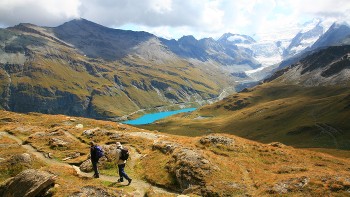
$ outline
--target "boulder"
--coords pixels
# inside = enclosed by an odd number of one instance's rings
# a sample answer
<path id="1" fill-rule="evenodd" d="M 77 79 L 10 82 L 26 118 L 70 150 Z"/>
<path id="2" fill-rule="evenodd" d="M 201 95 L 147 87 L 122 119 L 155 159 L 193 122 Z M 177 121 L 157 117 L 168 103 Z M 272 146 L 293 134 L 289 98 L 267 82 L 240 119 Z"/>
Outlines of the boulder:
<path id="1" fill-rule="evenodd" d="M 204 178 L 206 177 L 215 170 L 219 168 L 215 166 L 201 154 L 194 150 L 187 148 L 181 148 L 175 151 L 173 155 L 175 165 L 171 169 L 170 167 L 171 172 L 175 175 L 176 179 L 179 184 L 181 189 L 185 190 L 192 186 L 201 186 L 205 185 Z"/>
<path id="2" fill-rule="evenodd" d="M 165 154 L 172 153 L 176 148 L 180 147 L 180 145 L 176 143 L 168 141 L 158 141 L 154 143 L 152 147 L 153 150 L 159 150 L 163 153 Z"/>
<path id="3" fill-rule="evenodd" d="M 86 186 L 81 188 L 81 191 L 77 192 L 72 193 L 74 194 L 69 195 L 69 197 L 83 197 L 87 196 L 102 197 L 108 197 L 123 196 L 122 193 L 117 192 L 117 195 L 114 195 L 109 193 L 104 189 L 93 186 Z"/>
<path id="4" fill-rule="evenodd" d="M 0 196 L 5 197 L 13 197 L 15 196 L 28 197 L 45 196 L 51 187 L 52 188 L 54 185 L 54 175 L 47 172 L 31 169 L 23 171 L 16 176 L 7 180 L 4 184 L 0 186 Z"/>
<path id="5" fill-rule="evenodd" d="M 92 163 L 90 159 L 89 159 L 85 161 L 79 166 L 79 167 L 82 172 L 91 172 L 93 170 L 92 167 Z"/>
<path id="6" fill-rule="evenodd" d="M 83 124 L 77 124 L 75 127 L 78 129 L 80 129 L 84 127 Z"/>
<path id="7" fill-rule="evenodd" d="M 221 144 L 223 145 L 230 146 L 234 145 L 235 140 L 224 136 L 209 135 L 209 136 L 202 137 L 200 140 L 200 143 L 204 145 L 209 145 L 211 144 L 216 145 Z"/>
<path id="8" fill-rule="evenodd" d="M 29 138 L 29 139 L 33 138 L 37 138 L 44 137 L 47 135 L 45 132 L 37 132 L 35 133 L 30 135 Z"/>
<path id="9" fill-rule="evenodd" d="M 18 154 L 14 155 L 10 158 L 8 162 L 10 165 L 14 165 L 19 164 L 26 166 L 30 166 L 32 162 L 32 160 L 31 156 L 27 153 L 21 153 L 23 154 Z"/>
<path id="10" fill-rule="evenodd" d="M 170 173 L 175 177 L 177 181 L 180 186 L 180 190 L 185 193 L 189 192 L 190 193 L 202 193 L 199 191 L 202 186 L 205 186 L 205 177 L 209 176 L 212 172 L 219 169 L 216 165 L 213 164 L 207 159 L 197 150 L 185 147 L 182 146 L 174 142 L 166 141 L 158 141 L 153 144 L 153 150 L 159 150 L 165 154 L 171 154 L 173 159 L 168 162 L 166 167 Z"/>
<path id="11" fill-rule="evenodd" d="M 310 178 L 305 176 L 301 176 L 303 177 L 293 178 L 281 181 L 277 183 L 269 190 L 268 191 L 269 194 L 286 194 L 290 192 L 301 192 L 305 189 L 304 187 L 310 182 Z"/>
<path id="12" fill-rule="evenodd" d="M 82 132 L 84 133 L 81 133 L 89 138 L 94 137 L 92 136 L 103 135 L 108 135 L 106 134 L 110 132 L 107 131 L 109 130 L 101 129 L 98 127 L 97 127 L 93 129 L 89 129 Z"/>
<path id="13" fill-rule="evenodd" d="M 69 142 L 66 141 L 60 138 L 50 138 L 49 140 L 49 144 L 51 148 L 62 147 L 67 147 L 69 143 Z"/>
<path id="14" fill-rule="evenodd" d="M 285 147 L 287 146 L 279 142 L 273 142 L 269 144 L 267 144 L 274 147 L 281 148 Z"/>

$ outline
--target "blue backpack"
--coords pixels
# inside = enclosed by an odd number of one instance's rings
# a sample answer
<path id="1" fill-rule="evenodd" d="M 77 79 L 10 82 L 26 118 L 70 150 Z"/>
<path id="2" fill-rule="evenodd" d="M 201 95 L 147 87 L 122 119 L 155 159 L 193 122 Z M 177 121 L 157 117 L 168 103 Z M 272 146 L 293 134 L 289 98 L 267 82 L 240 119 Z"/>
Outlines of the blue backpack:
<path id="1" fill-rule="evenodd" d="M 95 146 L 95 149 L 94 147 L 96 154 L 96 155 L 99 159 L 100 158 L 104 156 L 104 152 L 102 148 L 99 146 Z"/>

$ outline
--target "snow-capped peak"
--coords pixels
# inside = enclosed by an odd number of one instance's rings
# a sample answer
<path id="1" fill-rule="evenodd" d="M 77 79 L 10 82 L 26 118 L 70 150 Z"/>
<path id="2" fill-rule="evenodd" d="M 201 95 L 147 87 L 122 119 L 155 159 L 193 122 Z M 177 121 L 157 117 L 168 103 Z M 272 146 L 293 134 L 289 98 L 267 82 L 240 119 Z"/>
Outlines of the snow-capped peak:
<path id="1" fill-rule="evenodd" d="M 246 35 L 236 34 L 228 33 L 226 33 L 217 40 L 220 42 L 229 42 L 233 44 L 249 44 L 257 42 L 251 37 Z"/>

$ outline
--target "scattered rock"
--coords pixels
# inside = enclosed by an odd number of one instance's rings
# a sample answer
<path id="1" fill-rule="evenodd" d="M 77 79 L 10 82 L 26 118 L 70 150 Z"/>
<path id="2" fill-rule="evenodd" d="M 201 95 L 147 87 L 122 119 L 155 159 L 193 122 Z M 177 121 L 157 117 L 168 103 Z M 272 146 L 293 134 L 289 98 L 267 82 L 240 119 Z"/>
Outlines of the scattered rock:
<path id="1" fill-rule="evenodd" d="M 304 177 L 296 178 L 291 178 L 287 180 L 282 181 L 275 184 L 268 192 L 268 193 L 273 194 L 285 194 L 291 192 L 298 192 L 302 191 L 305 186 L 310 182 L 310 178 L 303 176 Z"/>
<path id="2" fill-rule="evenodd" d="M 31 169 L 23 171 L 16 176 L 7 180 L 4 184 L 0 186 L 0 196 L 5 197 L 24 196 L 26 197 L 45 196 L 50 188 L 54 186 L 54 175 L 47 172 Z"/>
<path id="3" fill-rule="evenodd" d="M 90 159 L 89 159 L 85 161 L 79 166 L 79 169 L 83 172 L 91 172 L 93 170 L 92 167 L 92 163 Z"/>
<path id="4" fill-rule="evenodd" d="M 59 124 L 55 123 L 50 125 L 51 128 L 58 127 L 61 125 Z"/>
<path id="5" fill-rule="evenodd" d="M 163 135 L 156 134 L 144 132 L 130 132 L 132 133 L 127 133 L 132 136 L 146 138 L 146 139 L 155 140 L 161 137 L 163 137 Z"/>
<path id="6" fill-rule="evenodd" d="M 80 156 L 82 154 L 78 152 L 70 154 L 65 158 L 61 160 L 63 161 L 66 161 L 67 160 L 76 158 Z"/>
<path id="7" fill-rule="evenodd" d="M 1 117 L 0 122 L 5 122 L 6 123 L 10 122 L 14 122 L 15 120 L 11 118 L 2 118 Z"/>
<path id="8" fill-rule="evenodd" d="M 208 136 L 203 137 L 200 139 L 200 143 L 204 145 L 213 144 L 215 145 L 220 144 L 228 146 L 230 146 L 234 145 L 235 140 L 224 136 L 220 136 L 210 135 Z"/>
<path id="9" fill-rule="evenodd" d="M 10 165 L 14 165 L 19 164 L 26 166 L 30 166 L 32 162 L 32 160 L 31 156 L 27 153 L 21 153 L 23 154 L 18 154 L 14 155 L 10 158 L 8 162 L 9 162 Z"/>
<path id="10" fill-rule="evenodd" d="M 116 140 L 120 139 L 123 135 L 122 134 L 115 133 L 113 134 L 112 134 L 108 137 L 112 140 Z"/>
<path id="11" fill-rule="evenodd" d="M 106 135 L 108 132 L 108 130 L 102 129 L 101 129 L 98 127 L 96 128 L 83 131 L 83 133 L 82 134 L 90 138 L 94 136 L 102 135 Z"/>
<path id="12" fill-rule="evenodd" d="M 69 143 L 70 142 L 65 141 L 65 140 L 58 138 L 52 138 L 50 139 L 49 140 L 49 144 L 51 148 L 55 148 L 58 147 L 63 148 L 61 147 L 67 148 L 67 147 Z"/>
<path id="13" fill-rule="evenodd" d="M 35 129 L 37 128 L 34 126 L 20 126 L 14 129 L 17 131 L 23 133 L 28 133 L 34 130 Z"/>
<path id="14" fill-rule="evenodd" d="M 58 131 L 54 131 L 47 133 L 47 136 L 64 136 L 65 135 L 64 131 L 60 130 L 56 130 Z"/>
<path id="15" fill-rule="evenodd" d="M 287 146 L 279 142 L 273 142 L 269 144 L 267 144 L 274 147 L 281 148 L 285 147 Z"/>
<path id="16" fill-rule="evenodd" d="M 83 124 L 77 124 L 75 127 L 78 129 L 82 129 L 84 127 Z"/>
<path id="17" fill-rule="evenodd" d="M 49 152 L 50 153 L 43 153 L 44 157 L 47 158 L 52 159 L 53 158 L 53 154 Z"/>
<path id="18" fill-rule="evenodd" d="M 36 138 L 45 137 L 47 134 L 44 132 L 37 132 L 35 133 L 30 135 L 29 138 L 29 139 Z"/>
<path id="19" fill-rule="evenodd" d="M 49 136 L 63 136 L 65 135 L 64 131 L 60 130 L 54 130 L 56 131 L 46 132 L 37 132 L 33 134 L 32 133 L 29 137 L 30 139 L 35 138 L 39 138 Z"/>
<path id="20" fill-rule="evenodd" d="M 159 150 L 163 153 L 165 153 L 163 154 L 172 153 L 176 148 L 180 147 L 180 145 L 173 142 L 167 141 L 159 141 L 154 143 L 152 148 L 153 148 L 154 151 L 155 149 Z"/>
<path id="21" fill-rule="evenodd" d="M 116 195 L 108 193 L 108 191 L 104 190 L 104 189 L 93 186 L 86 186 L 82 188 L 81 187 L 81 191 L 73 193 L 74 194 L 69 195 L 69 197 L 83 197 L 87 196 L 104 197 L 109 197 L 122 196 L 122 192 L 119 193 L 118 190 Z"/>

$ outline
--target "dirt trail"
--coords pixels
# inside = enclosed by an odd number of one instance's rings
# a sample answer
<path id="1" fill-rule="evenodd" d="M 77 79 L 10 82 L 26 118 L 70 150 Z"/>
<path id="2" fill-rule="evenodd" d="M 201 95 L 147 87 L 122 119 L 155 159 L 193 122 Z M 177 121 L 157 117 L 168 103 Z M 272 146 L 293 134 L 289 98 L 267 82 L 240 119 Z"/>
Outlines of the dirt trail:
<path id="1" fill-rule="evenodd" d="M 81 171 L 78 166 L 70 165 L 69 164 L 52 159 L 46 158 L 43 153 L 42 153 L 38 151 L 30 145 L 24 145 L 22 140 L 17 137 L 6 132 L 0 132 L 0 136 L 4 136 L 14 140 L 20 145 L 24 148 L 30 153 L 34 155 L 41 160 L 47 164 L 52 165 L 57 165 L 72 168 L 76 171 L 79 176 L 86 177 L 93 177 L 93 173 L 86 173 Z M 152 185 L 143 180 L 137 179 L 133 177 L 132 184 L 129 186 L 135 188 L 135 191 L 129 193 L 136 197 L 143 197 L 147 191 L 152 190 L 155 192 L 165 196 L 177 196 L 178 194 Z M 122 186 L 127 184 L 127 182 L 121 183 L 117 183 L 118 177 L 116 176 L 112 176 L 100 175 L 99 181 L 100 180 L 111 182 L 122 187 Z M 141 156 L 142 155 L 138 154 L 136 150 L 132 148 L 132 154 L 134 155 L 131 162 L 129 162 L 131 166 L 128 166 L 132 169 L 135 163 Z M 71 136 L 75 138 L 73 135 L 69 135 Z"/>

